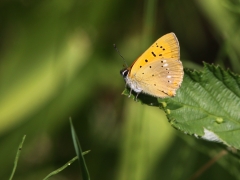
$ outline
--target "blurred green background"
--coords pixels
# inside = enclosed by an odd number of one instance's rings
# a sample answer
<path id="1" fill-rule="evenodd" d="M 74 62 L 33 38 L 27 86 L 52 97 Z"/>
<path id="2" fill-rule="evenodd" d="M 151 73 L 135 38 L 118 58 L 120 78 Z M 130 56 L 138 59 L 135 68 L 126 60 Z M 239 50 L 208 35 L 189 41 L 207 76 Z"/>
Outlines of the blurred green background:
<path id="1" fill-rule="evenodd" d="M 221 151 L 220 145 L 199 140 L 176 131 L 168 122 L 163 111 L 155 107 L 142 105 L 120 94 L 126 85 L 119 73 L 123 66 L 123 61 L 113 48 L 115 42 L 129 65 L 147 48 L 158 38 L 167 33 L 174 32 L 179 39 L 181 52 L 181 57 L 184 67 L 190 68 L 201 69 L 202 61 L 219 64 L 223 67 L 232 69 L 236 73 L 240 72 L 239 59 L 240 53 L 239 49 L 240 35 L 239 30 L 240 2 L 236 0 L 197 0 L 193 1 L 185 0 L 151 0 L 147 1 L 109 0 L 98 1 L 94 0 L 37 0 L 33 1 L 25 0 L 1 0 L 0 6 L 0 179 L 8 179 L 12 169 L 16 150 L 24 134 L 27 135 L 14 179 L 19 180 L 43 179 L 47 174 L 63 165 L 75 155 L 70 132 L 69 117 L 72 117 L 83 151 L 92 150 L 85 156 L 91 179 L 118 180 L 131 180 L 188 179 L 202 166 Z M 199 179 L 238 179 L 235 172 L 225 162 L 215 164 L 202 174 Z M 71 179 L 81 179 L 79 164 L 76 162 L 52 179 L 66 180 Z"/>

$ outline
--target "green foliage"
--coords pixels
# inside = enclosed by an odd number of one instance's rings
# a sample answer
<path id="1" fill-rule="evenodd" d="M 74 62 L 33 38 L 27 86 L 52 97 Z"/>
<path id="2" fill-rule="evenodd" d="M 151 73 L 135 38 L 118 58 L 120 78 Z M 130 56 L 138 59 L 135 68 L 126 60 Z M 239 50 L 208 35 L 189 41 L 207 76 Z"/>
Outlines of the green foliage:
<path id="1" fill-rule="evenodd" d="M 171 98 L 159 99 L 147 96 L 139 96 L 139 99 L 142 103 L 161 107 L 165 112 L 172 126 L 186 134 L 194 135 L 194 136 L 212 141 L 222 142 L 228 146 L 240 149 L 240 143 L 239 139 L 240 131 L 240 119 L 239 121 L 240 113 L 239 109 L 240 107 L 240 76 L 233 73 L 229 70 L 226 71 L 217 66 L 211 65 L 204 63 L 204 67 L 203 71 L 200 71 L 185 69 L 185 73 L 183 82 L 175 97 Z"/>

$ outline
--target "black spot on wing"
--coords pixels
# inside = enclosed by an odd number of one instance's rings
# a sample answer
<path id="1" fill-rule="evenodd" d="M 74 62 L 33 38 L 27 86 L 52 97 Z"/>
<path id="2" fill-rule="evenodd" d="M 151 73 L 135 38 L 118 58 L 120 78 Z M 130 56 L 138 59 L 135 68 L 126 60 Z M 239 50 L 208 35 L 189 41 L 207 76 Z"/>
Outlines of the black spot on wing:
<path id="1" fill-rule="evenodd" d="M 156 54 L 153 52 L 151 52 L 154 57 L 156 57 Z"/>

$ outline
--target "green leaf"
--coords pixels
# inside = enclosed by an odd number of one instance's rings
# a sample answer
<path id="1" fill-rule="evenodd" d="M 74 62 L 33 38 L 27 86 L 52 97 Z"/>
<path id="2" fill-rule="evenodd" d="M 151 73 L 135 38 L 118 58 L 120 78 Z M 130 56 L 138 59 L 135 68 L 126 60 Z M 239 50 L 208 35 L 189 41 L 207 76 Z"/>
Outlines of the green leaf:
<path id="1" fill-rule="evenodd" d="M 81 146 L 78 139 L 73 125 L 72 122 L 71 117 L 70 119 L 70 124 L 72 136 L 74 147 L 78 158 L 80 163 L 80 167 L 82 174 L 82 176 L 83 180 L 90 180 L 90 176 L 88 171 L 87 166 L 85 162 L 85 160 L 83 156 L 84 154 L 82 152 Z"/>
<path id="2" fill-rule="evenodd" d="M 240 76 L 233 73 L 228 70 L 226 71 L 217 66 L 211 65 L 204 63 L 204 67 L 203 71 L 199 71 L 184 69 L 184 79 L 182 84 L 175 97 L 165 98 L 164 99 L 156 98 L 144 94 L 140 94 L 137 98 L 137 101 L 140 101 L 145 104 L 161 107 L 165 112 L 171 125 L 177 129 L 187 134 L 194 135 L 195 137 L 217 142 L 221 142 L 230 147 L 240 149 L 240 139 L 239 141 L 240 133 Z M 128 95 L 129 91 L 125 89 L 124 94 Z M 136 97 L 136 94 L 132 94 L 131 97 Z"/>

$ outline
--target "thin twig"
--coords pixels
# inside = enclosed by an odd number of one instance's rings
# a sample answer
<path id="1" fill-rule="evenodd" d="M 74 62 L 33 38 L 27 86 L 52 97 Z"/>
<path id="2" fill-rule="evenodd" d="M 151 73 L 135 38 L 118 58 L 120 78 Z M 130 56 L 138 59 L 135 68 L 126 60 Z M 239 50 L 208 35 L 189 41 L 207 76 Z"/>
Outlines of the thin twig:
<path id="1" fill-rule="evenodd" d="M 198 171 L 194 173 L 190 179 L 191 180 L 195 180 L 201 175 L 208 169 L 218 160 L 225 155 L 229 153 L 225 150 L 220 151 L 215 157 L 214 157 L 200 168 L 199 170 L 198 168 Z"/>

